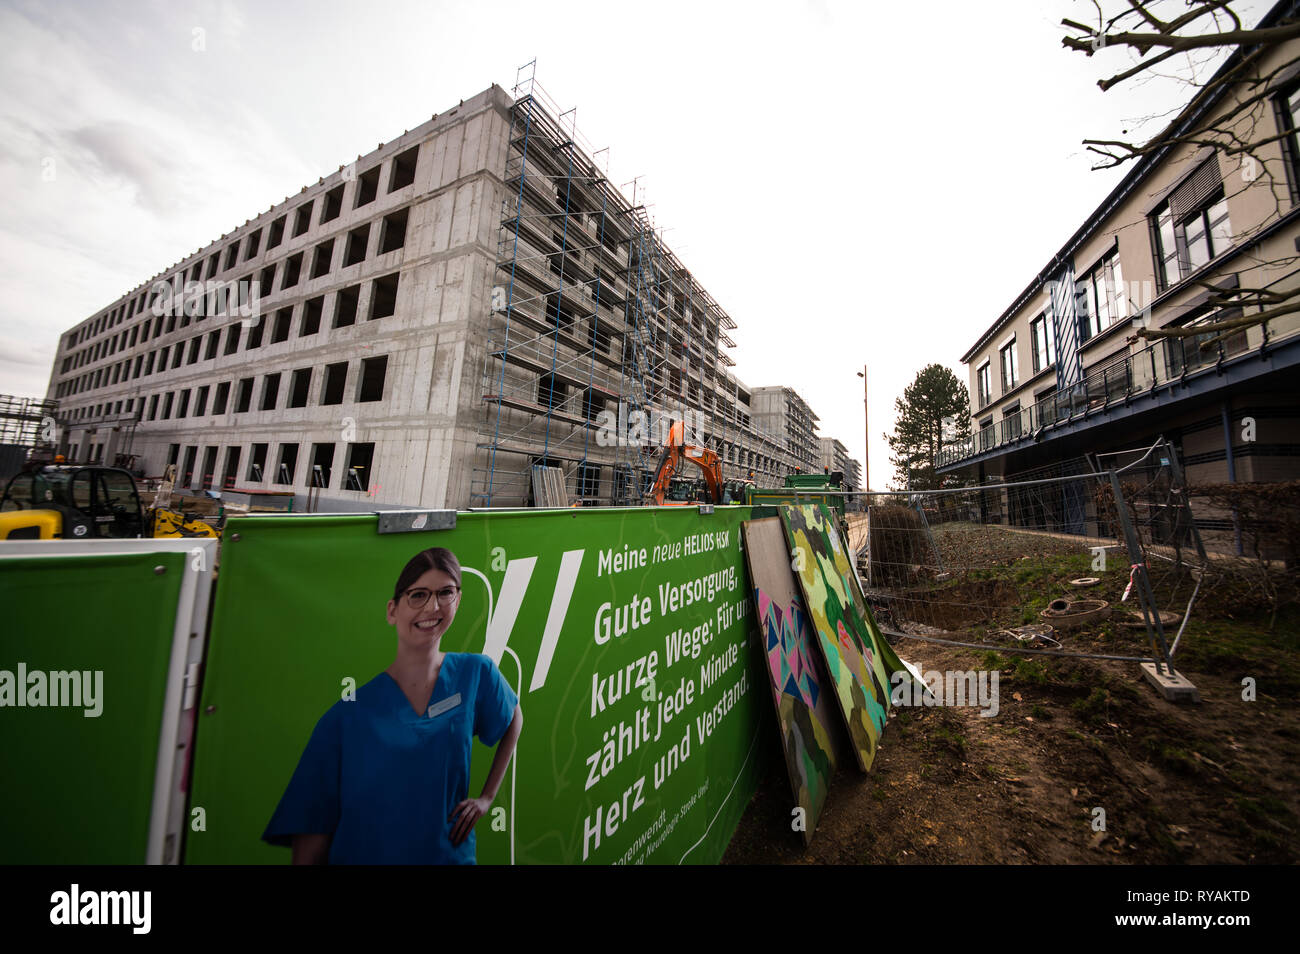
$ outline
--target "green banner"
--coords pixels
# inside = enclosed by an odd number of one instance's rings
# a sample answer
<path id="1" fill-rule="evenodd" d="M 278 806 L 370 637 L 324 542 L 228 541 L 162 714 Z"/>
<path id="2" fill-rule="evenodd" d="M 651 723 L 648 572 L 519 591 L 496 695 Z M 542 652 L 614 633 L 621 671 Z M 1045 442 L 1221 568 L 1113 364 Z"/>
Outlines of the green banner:
<path id="1" fill-rule="evenodd" d="M 4 559 L 0 564 L 0 604 L 4 609 L 3 635 L 0 640 L 0 863 L 85 864 L 140 864 L 146 861 L 164 702 L 178 601 L 187 553 L 153 553 Z"/>
<path id="2" fill-rule="evenodd" d="M 397 577 L 410 557 L 431 546 L 455 552 L 463 571 L 459 610 L 441 642 L 443 651 L 488 654 L 519 698 L 524 723 L 517 750 L 491 809 L 475 826 L 478 863 L 717 863 L 756 787 L 765 750 L 759 733 L 772 729 L 765 676 L 751 647 L 752 607 L 738 528 L 750 508 L 720 507 L 708 514 L 684 507 L 459 514 L 455 529 L 379 534 L 375 515 L 235 518 L 227 524 L 201 705 L 191 809 L 203 808 L 204 828 L 187 832 L 187 863 L 288 863 L 290 851 L 260 841 L 321 714 L 390 665 L 398 642 L 385 614 Z M 493 754 L 475 740 L 469 795 L 479 795 Z"/>

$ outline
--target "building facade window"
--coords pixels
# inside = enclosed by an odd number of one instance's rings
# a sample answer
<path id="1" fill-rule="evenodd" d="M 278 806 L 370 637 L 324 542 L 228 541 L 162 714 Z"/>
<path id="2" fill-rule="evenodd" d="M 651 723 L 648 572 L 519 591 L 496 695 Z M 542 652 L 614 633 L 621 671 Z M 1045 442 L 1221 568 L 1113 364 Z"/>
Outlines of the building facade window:
<path id="1" fill-rule="evenodd" d="M 375 445 L 373 442 L 348 444 L 347 470 L 344 489 L 360 491 L 367 491 L 370 486 L 371 475 Z"/>
<path id="2" fill-rule="evenodd" d="M 339 362 L 325 366 L 325 377 L 321 401 L 321 405 L 337 405 L 343 403 L 348 366 L 348 362 Z"/>
<path id="3" fill-rule="evenodd" d="M 250 408 L 254 382 L 254 378 L 246 378 L 239 381 L 237 391 L 235 413 L 244 413 L 248 412 Z"/>
<path id="4" fill-rule="evenodd" d="M 1181 185 L 1151 214 L 1150 223 L 1157 275 L 1161 288 L 1167 288 L 1182 280 L 1229 248 L 1232 238 L 1227 204 L 1216 160 L 1212 156 Z"/>
<path id="5" fill-rule="evenodd" d="M 292 408 L 307 407 L 312 372 L 310 368 L 294 370 L 291 379 L 291 388 L 288 406 Z"/>
<path id="6" fill-rule="evenodd" d="M 1020 404 L 1016 402 L 1003 410 L 1002 431 L 1002 440 L 1007 442 L 1021 437 L 1022 431 Z"/>
<path id="7" fill-rule="evenodd" d="M 259 483 L 263 482 L 267 453 L 269 445 L 265 443 L 254 443 L 251 448 L 250 464 L 247 477 L 250 482 Z"/>
<path id="8" fill-rule="evenodd" d="M 1297 134 L 1297 126 L 1300 121 L 1300 84 L 1296 84 L 1279 94 L 1274 100 L 1276 121 L 1278 133 L 1282 135 L 1282 143 L 1287 169 L 1292 204 L 1300 204 L 1300 138 Z"/>
<path id="9" fill-rule="evenodd" d="M 1032 358 L 1034 374 L 1046 368 L 1056 364 L 1054 330 L 1050 316 L 1046 313 L 1030 322 Z"/>
<path id="10" fill-rule="evenodd" d="M 1015 337 L 999 350 L 1000 359 L 1001 381 L 1002 392 L 1005 393 L 1015 388 L 1018 382 L 1018 367 Z"/>
<path id="11" fill-rule="evenodd" d="M 312 455 L 311 470 L 309 474 L 309 486 L 324 488 L 330 488 L 331 471 L 335 454 L 336 445 L 332 443 L 317 443 L 312 445 Z"/>
<path id="12" fill-rule="evenodd" d="M 361 363 L 361 372 L 357 398 L 358 402 L 373 402 L 382 400 L 383 396 L 388 356 L 384 355 L 371 358 L 363 359 Z"/>
<path id="13" fill-rule="evenodd" d="M 991 397 L 991 381 L 989 363 L 990 362 L 986 361 L 977 369 L 976 376 L 978 404 L 981 409 L 988 404 Z"/>
<path id="14" fill-rule="evenodd" d="M 279 457 L 274 482 L 275 484 L 290 486 L 294 484 L 299 445 L 295 443 L 281 443 L 279 451 Z"/>
<path id="15" fill-rule="evenodd" d="M 597 498 L 599 494 L 600 469 L 599 465 L 583 463 L 578 466 L 578 497 L 589 499 Z"/>
<path id="16" fill-rule="evenodd" d="M 1079 342 L 1084 342 L 1126 317 L 1128 313 L 1127 302 L 1117 248 L 1108 254 L 1076 283 L 1076 311 L 1079 328 Z"/>

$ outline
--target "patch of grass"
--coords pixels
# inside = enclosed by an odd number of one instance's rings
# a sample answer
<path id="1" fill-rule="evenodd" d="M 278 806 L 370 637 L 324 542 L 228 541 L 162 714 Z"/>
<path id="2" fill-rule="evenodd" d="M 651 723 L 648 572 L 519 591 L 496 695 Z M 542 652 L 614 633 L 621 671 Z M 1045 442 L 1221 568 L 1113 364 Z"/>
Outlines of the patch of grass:
<path id="1" fill-rule="evenodd" d="M 1045 663 L 1036 658 L 1026 658 L 1018 656 L 1013 656 L 1009 665 L 1007 679 L 1039 686 L 1047 684 L 1049 675 L 1047 667 Z"/>
<path id="2" fill-rule="evenodd" d="M 1051 715 L 1050 710 L 1040 704 L 1034 703 L 1030 709 L 1030 714 L 1034 719 L 1043 720 L 1047 720 L 1051 719 Z"/>
<path id="3" fill-rule="evenodd" d="M 884 802 L 888 797 L 888 792 L 882 787 L 878 787 L 872 790 L 872 798 L 878 802 Z"/>
<path id="4" fill-rule="evenodd" d="M 1241 814 L 1250 819 L 1266 823 L 1270 816 L 1281 819 L 1291 819 L 1291 813 L 1283 802 L 1272 796 L 1265 795 L 1254 799 L 1243 796 L 1236 796 L 1233 800 Z"/>
<path id="5" fill-rule="evenodd" d="M 1161 745 L 1159 752 L 1159 760 L 1174 771 L 1185 775 L 1198 775 L 1202 773 L 1202 767 L 1187 751 L 1175 746 L 1167 745 Z"/>
<path id="6" fill-rule="evenodd" d="M 1100 724 L 1110 721 L 1110 709 L 1112 702 L 1112 696 L 1110 690 L 1100 687 L 1095 687 L 1087 697 L 1071 703 L 1071 708 L 1082 718 L 1091 724 Z"/>
<path id="7" fill-rule="evenodd" d="M 957 728 L 944 725 L 936 728 L 931 736 L 931 742 L 948 749 L 958 757 L 965 758 L 967 743 L 965 738 Z"/>
<path id="8" fill-rule="evenodd" d="M 1074 729 L 1070 729 L 1066 731 L 1069 736 L 1085 744 L 1099 752 L 1104 751 L 1105 747 L 1103 743 L 1097 738 Z"/>

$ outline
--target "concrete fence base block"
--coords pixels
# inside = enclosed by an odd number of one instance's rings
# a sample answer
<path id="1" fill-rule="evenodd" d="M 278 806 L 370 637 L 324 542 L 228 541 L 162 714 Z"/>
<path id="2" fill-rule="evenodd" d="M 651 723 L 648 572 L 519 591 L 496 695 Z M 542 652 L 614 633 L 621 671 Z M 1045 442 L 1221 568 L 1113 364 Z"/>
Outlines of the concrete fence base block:
<path id="1" fill-rule="evenodd" d="M 1140 666 L 1144 676 L 1168 701 L 1197 703 L 1201 701 L 1198 691 L 1194 685 L 1175 670 L 1164 665 L 1158 672 L 1155 663 L 1141 663 Z"/>

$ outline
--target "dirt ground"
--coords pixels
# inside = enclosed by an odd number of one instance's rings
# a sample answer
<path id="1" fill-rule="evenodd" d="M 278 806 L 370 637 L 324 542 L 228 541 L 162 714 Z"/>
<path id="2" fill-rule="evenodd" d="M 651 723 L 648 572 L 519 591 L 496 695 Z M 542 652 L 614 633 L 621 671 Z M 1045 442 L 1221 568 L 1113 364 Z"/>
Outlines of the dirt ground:
<path id="1" fill-rule="evenodd" d="M 978 707 L 894 708 L 871 771 L 865 776 L 843 757 L 809 848 L 791 828 L 792 796 L 774 731 L 767 773 L 728 849 L 723 863 L 752 864 L 1243 864 L 1300 862 L 1300 618 L 1294 611 L 1279 617 L 1270 631 L 1267 613 L 1249 619 L 1212 604 L 1194 614 L 1174 662 L 1199 689 L 1201 704 L 1170 704 L 1145 682 L 1135 662 L 1020 655 L 1009 645 L 977 651 L 902 636 L 893 642 L 901 656 L 926 671 L 998 669 L 1000 711 L 987 719 Z M 1120 655 L 1143 655 L 1145 635 L 1109 626 L 1104 633 L 1065 640 L 1067 648 Z M 970 629 L 949 638 L 978 641 L 992 637 Z M 1243 678 L 1254 679 L 1255 701 L 1243 700 Z M 1098 807 L 1104 811 L 1105 831 L 1094 830 Z"/>

